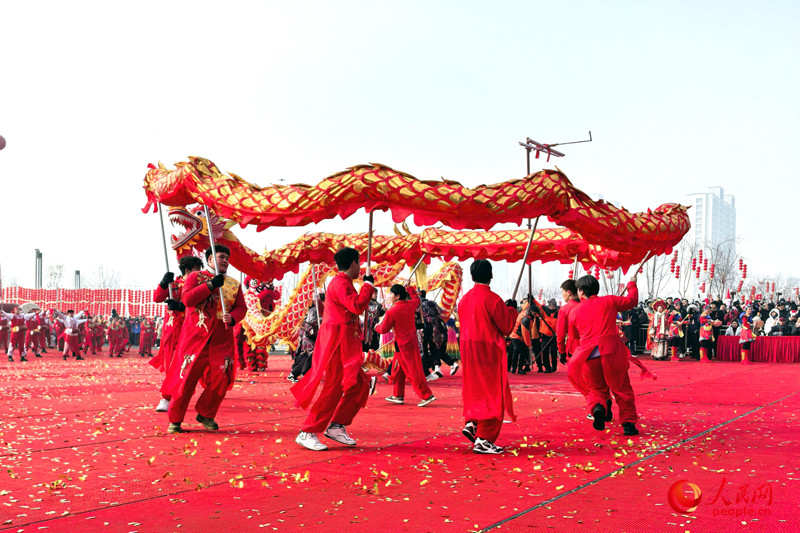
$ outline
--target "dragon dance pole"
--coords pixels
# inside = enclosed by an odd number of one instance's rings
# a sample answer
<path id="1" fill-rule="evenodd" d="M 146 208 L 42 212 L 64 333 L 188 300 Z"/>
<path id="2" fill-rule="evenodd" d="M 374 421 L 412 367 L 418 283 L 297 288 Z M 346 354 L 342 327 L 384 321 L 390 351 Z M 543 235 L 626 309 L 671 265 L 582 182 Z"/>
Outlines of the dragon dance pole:
<path id="1" fill-rule="evenodd" d="M 530 234 L 528 243 L 524 254 L 522 267 L 518 276 L 515 287 L 513 292 L 512 299 L 516 299 L 517 292 L 524 272 L 525 267 L 532 243 L 534 233 L 538 224 L 539 217 L 537 217 L 532 230 Z"/>
<path id="2" fill-rule="evenodd" d="M 578 258 L 578 254 L 576 254 L 575 257 L 575 261 L 573 269 L 573 280 L 576 280 L 577 278 L 577 274 Z"/>
<path id="3" fill-rule="evenodd" d="M 312 277 L 314 286 L 313 295 L 315 305 L 317 313 L 317 324 L 319 329 L 321 323 L 321 319 L 320 315 L 319 302 L 317 291 L 316 265 L 312 263 L 311 265 Z"/>
<path id="4" fill-rule="evenodd" d="M 170 271 L 168 256 L 166 240 L 163 218 L 161 210 L 161 205 L 162 204 L 158 203 L 158 213 L 161 227 L 162 237 L 165 259 L 166 267 L 166 271 Z M 173 299 L 172 285 L 168 283 L 169 298 Z"/>
<path id="5" fill-rule="evenodd" d="M 409 286 L 411 283 L 411 281 L 415 273 L 419 267 L 423 262 L 427 254 L 423 254 L 411 271 L 409 275 L 409 279 L 408 284 Z"/>
<path id="6" fill-rule="evenodd" d="M 368 241 L 367 259 L 366 268 L 366 275 L 371 276 L 371 266 L 372 244 L 373 220 L 373 214 L 372 210 L 369 214 Z M 368 342 L 367 336 L 368 330 L 368 323 L 369 307 L 366 308 L 364 316 L 364 321 L 363 338 L 365 343 Z"/>
<path id="7" fill-rule="evenodd" d="M 215 275 L 219 275 L 219 269 L 218 271 L 216 252 L 213 234 L 208 207 L 204 205 L 204 209 L 208 230 L 208 234 L 210 245 L 214 259 L 214 267 Z M 219 289 L 220 295 L 220 303 L 223 315 L 226 313 L 223 290 L 221 286 Z M 226 326 L 227 329 L 227 323 Z"/>

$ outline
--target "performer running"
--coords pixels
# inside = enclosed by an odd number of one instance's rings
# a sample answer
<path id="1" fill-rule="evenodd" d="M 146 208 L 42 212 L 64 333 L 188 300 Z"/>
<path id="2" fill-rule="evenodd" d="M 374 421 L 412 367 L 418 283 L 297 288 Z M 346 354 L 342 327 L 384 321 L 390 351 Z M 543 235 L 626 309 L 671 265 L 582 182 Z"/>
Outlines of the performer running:
<path id="1" fill-rule="evenodd" d="M 214 419 L 227 391 L 233 386 L 235 375 L 233 326 L 245 317 L 246 306 L 239 282 L 225 275 L 227 271 L 230 251 L 226 246 L 218 245 L 213 259 L 211 247 L 205 251 L 206 262 L 212 269 L 215 265 L 219 274 L 215 275 L 213 270 L 192 272 L 187 276 L 182 292 L 182 302 L 187 309 L 176 354 L 181 360 L 172 364 L 167 393 L 173 395 L 168 410 L 169 433 L 179 433 L 189 404 L 198 382 L 202 376 L 205 389 L 196 402 L 197 420 L 208 430 L 216 431 L 220 428 Z M 224 296 L 224 309 L 220 303 L 220 287 Z"/>
<path id="2" fill-rule="evenodd" d="M 463 374 L 462 396 L 464 405 L 463 412 L 466 423 L 461 433 L 474 443 L 473 452 L 484 454 L 500 454 L 505 450 L 495 444 L 501 430 L 504 412 L 514 421 L 513 400 L 508 382 L 505 339 L 512 331 L 517 317 L 516 304 L 512 299 L 507 307 L 499 296 L 488 287 L 492 278 L 492 265 L 487 259 L 477 259 L 470 266 L 471 277 L 475 284 L 463 297 L 458 306 L 460 321 L 460 345 Z"/>
<path id="3" fill-rule="evenodd" d="M 419 407 L 424 407 L 436 400 L 427 383 L 422 366 L 415 324 L 415 312 L 421 303 L 415 289 L 411 286 L 408 290 L 403 285 L 395 284 L 390 289 L 389 301 L 392 305 L 386 312 L 382 320 L 375 328 L 375 333 L 384 334 L 393 330 L 399 351 L 395 356 L 396 363 L 393 367 L 392 378 L 394 382 L 393 395 L 386 398 L 390 403 L 403 404 L 406 377 L 407 375 L 416 393 L 420 398 Z"/>
<path id="4" fill-rule="evenodd" d="M 166 273 L 154 291 L 153 302 L 166 302 L 167 308 L 165 313 L 160 346 L 156 356 L 148 363 L 165 374 L 160 390 L 162 397 L 155 409 L 159 412 L 167 412 L 171 396 L 165 392 L 169 370 L 173 362 L 178 359 L 174 357 L 185 316 L 185 305 L 180 301 L 185 280 L 188 273 L 199 271 L 204 267 L 202 261 L 199 257 L 189 256 L 181 258 L 178 262 L 181 276 L 176 279 L 171 271 Z M 170 299 L 170 285 L 172 289 L 172 299 Z"/>
<path id="5" fill-rule="evenodd" d="M 79 331 L 80 326 L 87 322 L 88 319 L 82 318 L 84 315 L 84 311 L 80 311 L 76 316 L 72 309 L 67 311 L 66 315 L 59 310 L 55 310 L 56 320 L 64 325 L 64 334 L 65 338 L 63 356 L 65 362 L 69 353 L 72 352 L 73 356 L 78 360 L 83 360 L 81 353 Z"/>
<path id="6" fill-rule="evenodd" d="M 361 368 L 364 359 L 361 346 L 362 336 L 359 325 L 359 317 L 367 308 L 374 290 L 374 278 L 370 275 L 364 276 L 364 283 L 357 293 L 352 281 L 358 277 L 360 269 L 359 253 L 353 248 L 345 247 L 336 252 L 334 258 L 339 272 L 330 283 L 327 291 L 325 315 L 317 340 L 311 369 L 305 377 L 291 388 L 299 406 L 310 411 L 296 439 L 297 443 L 313 451 L 327 450 L 327 446 L 318 440 L 316 433 L 324 430 L 325 436 L 340 443 L 355 447 L 356 441 L 349 436 L 346 430 L 358 412 L 366 403 L 369 393 L 368 379 Z M 324 373 L 325 382 L 318 398 L 312 405 L 312 400 Z"/>
<path id="7" fill-rule="evenodd" d="M 620 417 L 625 435 L 635 435 L 639 433 L 635 425 L 638 420 L 635 403 L 635 397 L 628 375 L 630 353 L 618 334 L 616 323 L 617 313 L 634 307 L 638 301 L 637 276 L 635 272 L 627 286 L 627 295 L 598 297 L 599 283 L 597 279 L 589 275 L 581 277 L 576 283 L 578 294 L 582 301 L 571 313 L 570 335 L 579 339 L 574 355 L 568 364 L 569 379 L 578 390 L 582 390 L 585 381 L 588 391 L 587 404 L 594 420 L 593 427 L 598 430 L 605 430 L 606 406 L 606 397 L 604 392 L 606 387 L 613 393 L 620 411 Z"/>
<path id="8" fill-rule="evenodd" d="M 41 330 L 42 318 L 44 314 L 43 310 L 37 313 L 35 310 L 31 319 L 26 320 L 26 335 L 25 344 L 27 349 L 33 349 L 36 358 L 41 358 L 41 352 L 45 344 L 44 338 Z"/>

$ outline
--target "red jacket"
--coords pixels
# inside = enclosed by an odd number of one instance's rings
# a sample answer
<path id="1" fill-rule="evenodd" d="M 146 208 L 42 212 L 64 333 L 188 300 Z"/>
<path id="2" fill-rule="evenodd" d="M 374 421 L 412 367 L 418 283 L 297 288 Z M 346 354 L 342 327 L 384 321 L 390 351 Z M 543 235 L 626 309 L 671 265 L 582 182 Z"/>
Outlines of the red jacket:
<path id="1" fill-rule="evenodd" d="M 415 312 L 420 304 L 420 300 L 418 296 L 414 295 L 410 300 L 397 300 L 386 312 L 381 322 L 375 327 L 375 331 L 380 334 L 386 334 L 394 328 L 395 338 L 399 345 L 409 343 L 417 343 L 417 332 L 415 322 Z"/>
<path id="2" fill-rule="evenodd" d="M 584 390 L 583 375 L 583 367 L 590 354 L 597 348 L 601 356 L 610 354 L 627 349 L 618 334 L 616 318 L 618 312 L 631 309 L 638 303 L 638 290 L 635 282 L 631 281 L 627 284 L 628 291 L 626 296 L 606 296 L 602 297 L 594 296 L 583 300 L 570 314 L 569 335 L 578 339 L 578 344 L 568 365 L 569 379 L 578 390 Z"/>
<path id="3" fill-rule="evenodd" d="M 572 354 L 577 346 L 578 339 L 569 334 L 569 318 L 575 307 L 579 305 L 580 301 L 571 299 L 560 308 L 557 323 L 556 332 L 557 352 L 564 354 Z"/>
<path id="4" fill-rule="evenodd" d="M 460 350 L 463 372 L 462 394 L 464 419 L 469 420 L 503 419 L 503 411 L 508 413 L 512 420 L 517 420 L 513 408 L 513 400 L 507 378 L 507 368 L 505 338 L 512 332 L 518 312 L 506 306 L 502 299 L 485 284 L 477 284 L 462 297 L 458 307 L 458 312 L 460 319 Z"/>
<path id="5" fill-rule="evenodd" d="M 363 361 L 361 340 L 363 335 L 358 317 L 367 309 L 375 287 L 365 282 L 357 293 L 352 280 L 345 272 L 339 272 L 330 283 L 326 292 L 325 313 L 316 342 L 311 370 L 302 380 L 290 388 L 295 397 L 297 406 L 307 408 L 312 401 L 317 388 L 331 359 L 336 352 L 340 353 L 343 368 L 342 387 L 346 390 L 357 385 Z M 366 403 L 368 396 L 357 399 L 362 406 Z"/>
<path id="6" fill-rule="evenodd" d="M 163 391 L 177 396 L 181 391 L 192 366 L 202 351 L 208 349 L 208 368 L 205 373 L 201 384 L 221 394 L 232 387 L 235 376 L 233 327 L 226 325 L 222 320 L 222 310 L 220 304 L 220 289 L 210 290 L 207 283 L 214 277 L 214 273 L 206 271 L 196 271 L 187 275 L 182 294 L 182 301 L 186 307 L 186 314 L 177 349 L 173 356 L 177 358 L 169 369 L 168 383 L 164 384 Z M 225 308 L 236 324 L 242 321 L 247 311 L 239 282 L 226 275 L 223 290 L 225 298 Z"/>

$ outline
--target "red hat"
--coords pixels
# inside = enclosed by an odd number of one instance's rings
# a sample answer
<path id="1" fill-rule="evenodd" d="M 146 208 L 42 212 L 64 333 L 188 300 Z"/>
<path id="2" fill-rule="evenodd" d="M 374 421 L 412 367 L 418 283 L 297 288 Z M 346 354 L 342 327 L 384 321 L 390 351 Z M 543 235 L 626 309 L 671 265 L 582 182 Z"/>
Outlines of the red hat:
<path id="1" fill-rule="evenodd" d="M 664 300 L 660 298 L 658 298 L 653 302 L 652 306 L 653 310 L 656 310 L 658 306 L 660 306 L 664 309 L 668 308 Z"/>

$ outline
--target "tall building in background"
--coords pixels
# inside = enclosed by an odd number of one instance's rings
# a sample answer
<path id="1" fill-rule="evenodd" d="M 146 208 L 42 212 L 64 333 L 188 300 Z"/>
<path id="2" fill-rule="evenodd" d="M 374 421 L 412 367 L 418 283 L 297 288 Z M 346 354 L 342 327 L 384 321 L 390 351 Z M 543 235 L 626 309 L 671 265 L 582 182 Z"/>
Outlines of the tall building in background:
<path id="1" fill-rule="evenodd" d="M 694 209 L 689 211 L 693 226 L 691 231 L 694 243 L 699 247 L 714 246 L 729 243 L 735 253 L 736 227 L 736 217 L 735 196 L 725 193 L 722 186 L 708 187 L 707 192 L 686 195 Z"/>

